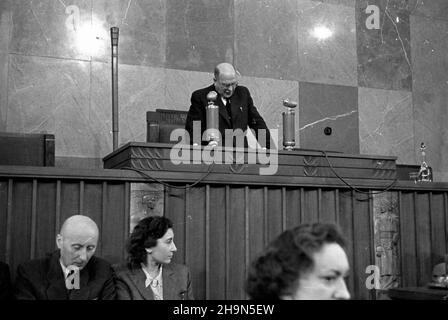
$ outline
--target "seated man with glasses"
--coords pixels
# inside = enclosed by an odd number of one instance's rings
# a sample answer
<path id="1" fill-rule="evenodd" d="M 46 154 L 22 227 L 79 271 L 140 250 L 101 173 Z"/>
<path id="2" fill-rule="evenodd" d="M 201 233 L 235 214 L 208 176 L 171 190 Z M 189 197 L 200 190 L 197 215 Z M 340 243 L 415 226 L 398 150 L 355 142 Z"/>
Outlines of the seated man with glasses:
<path id="1" fill-rule="evenodd" d="M 255 106 L 249 91 L 246 87 L 238 85 L 237 78 L 237 74 L 233 66 L 228 63 L 221 63 L 216 66 L 214 72 L 214 83 L 208 87 L 193 92 L 191 99 L 191 105 L 187 115 L 186 124 L 185 128 L 189 135 L 191 144 L 207 144 L 207 141 L 195 141 L 194 138 L 199 137 L 199 133 L 193 134 L 194 122 L 200 122 L 200 139 L 207 128 L 206 109 L 208 102 L 207 96 L 209 92 L 214 91 L 219 95 L 215 102 L 219 109 L 219 129 L 221 136 L 220 145 L 225 146 L 247 147 L 247 140 L 244 136 L 244 145 L 235 145 L 238 132 L 245 134 L 248 127 L 254 130 L 256 138 L 261 147 L 269 149 L 270 147 L 271 136 L 265 122 Z M 229 134 L 229 130 L 233 137 L 233 142 L 225 143 L 226 133 Z"/>

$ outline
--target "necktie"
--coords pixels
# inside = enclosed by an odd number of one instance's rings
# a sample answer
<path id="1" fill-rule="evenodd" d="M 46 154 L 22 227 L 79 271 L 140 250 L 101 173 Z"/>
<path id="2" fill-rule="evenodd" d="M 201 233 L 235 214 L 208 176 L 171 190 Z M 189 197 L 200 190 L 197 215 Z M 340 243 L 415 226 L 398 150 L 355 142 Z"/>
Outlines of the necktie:
<path id="1" fill-rule="evenodd" d="M 226 109 L 228 114 L 228 118 L 230 122 L 232 122 L 232 118 L 231 107 L 230 99 L 225 99 L 226 101 Z"/>

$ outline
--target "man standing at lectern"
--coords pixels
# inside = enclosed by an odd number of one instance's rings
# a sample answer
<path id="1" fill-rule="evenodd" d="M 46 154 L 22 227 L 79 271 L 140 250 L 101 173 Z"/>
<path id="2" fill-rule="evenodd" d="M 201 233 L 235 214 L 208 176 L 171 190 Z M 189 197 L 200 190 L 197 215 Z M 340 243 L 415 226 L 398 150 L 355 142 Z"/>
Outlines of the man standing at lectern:
<path id="1" fill-rule="evenodd" d="M 230 130 L 236 136 L 240 128 L 240 134 L 245 134 L 248 127 L 254 130 L 259 144 L 263 147 L 269 149 L 270 147 L 271 136 L 265 122 L 254 105 L 249 91 L 246 87 L 238 85 L 237 76 L 235 69 L 230 63 L 220 63 L 215 67 L 214 74 L 214 82 L 211 86 L 193 92 L 191 98 L 191 105 L 187 115 L 185 130 L 188 132 L 191 144 L 196 143 L 201 143 L 200 141 L 194 141 L 193 131 L 194 127 L 193 122 L 198 121 L 201 129 L 200 133 L 201 139 L 205 130 L 207 129 L 206 108 L 208 104 L 207 94 L 214 90 L 218 95 L 215 103 L 219 109 L 219 131 L 221 135 L 221 145 L 226 146 L 226 130 Z M 237 139 L 233 138 L 233 144 L 228 142 L 229 146 L 235 146 Z M 247 140 L 244 136 L 244 147 L 247 147 Z M 206 140 L 201 144 L 207 144 Z"/>

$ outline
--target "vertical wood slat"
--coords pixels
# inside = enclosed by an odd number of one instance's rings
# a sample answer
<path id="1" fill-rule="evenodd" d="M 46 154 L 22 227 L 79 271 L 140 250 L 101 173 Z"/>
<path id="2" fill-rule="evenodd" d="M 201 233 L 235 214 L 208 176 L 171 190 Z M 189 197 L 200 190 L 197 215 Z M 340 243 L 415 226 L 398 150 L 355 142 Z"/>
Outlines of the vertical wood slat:
<path id="1" fill-rule="evenodd" d="M 210 186 L 208 183 L 206 186 L 206 193 L 205 200 L 206 204 L 205 213 L 205 272 L 205 299 L 210 299 L 210 273 L 208 272 L 210 269 L 210 215 L 211 197 Z"/>
<path id="2" fill-rule="evenodd" d="M 243 279 L 247 279 L 247 272 L 250 262 L 250 249 L 249 244 L 250 240 L 249 219 L 249 212 L 250 208 L 249 199 L 249 187 L 247 186 L 245 187 L 244 198 L 244 206 L 245 210 L 244 221 L 245 226 L 244 231 L 244 237 L 245 255 L 244 264 L 245 266 Z M 247 299 L 248 297 L 246 293 L 244 293 L 244 298 Z"/>
<path id="3" fill-rule="evenodd" d="M 125 199 L 124 208 L 125 212 L 124 221 L 124 230 L 122 230 L 123 246 L 122 254 L 122 258 L 123 260 L 126 258 L 127 254 L 126 246 L 127 240 L 130 234 L 130 213 L 131 185 L 129 182 L 125 182 Z"/>
<path id="4" fill-rule="evenodd" d="M 230 206 L 230 187 L 226 184 L 225 191 L 226 198 L 225 201 L 225 256 L 225 286 L 224 290 L 225 294 L 225 298 L 226 300 L 230 299 L 229 289 L 230 285 L 229 281 L 230 279 L 229 260 L 230 252 L 229 248 L 230 244 L 229 245 L 230 239 L 230 231 L 229 218 L 231 209 Z"/>
<path id="5" fill-rule="evenodd" d="M 371 242 L 372 236 L 370 233 L 372 220 L 370 219 L 369 206 L 369 202 L 365 201 L 365 196 L 355 192 L 354 194 L 353 207 L 354 241 L 355 239 L 354 254 L 354 265 L 353 267 L 354 273 L 358 275 L 355 279 L 355 297 L 358 299 L 368 299 L 371 294 L 367 289 L 365 285 L 365 276 L 366 267 L 373 264 L 371 257 Z"/>
<path id="6" fill-rule="evenodd" d="M 225 296 L 226 278 L 225 280 L 226 266 L 226 222 L 226 187 L 220 186 L 210 187 L 210 219 L 209 221 L 210 231 L 208 240 L 209 244 L 209 269 L 206 269 L 206 273 L 209 278 L 210 299 L 217 300 L 224 300 Z"/>
<path id="7" fill-rule="evenodd" d="M 415 219 L 415 207 L 414 192 L 400 192 L 400 203 L 399 201 L 400 209 L 400 247 L 402 286 L 417 286 L 418 271 L 417 268 L 416 239 L 415 234 L 416 234 Z"/>
<path id="8" fill-rule="evenodd" d="M 11 252 L 12 244 L 11 246 L 12 224 L 12 211 L 13 203 L 12 205 L 13 199 L 13 179 L 8 179 L 7 203 L 7 210 L 6 225 L 7 223 L 6 232 L 6 250 L 5 255 L 6 261 L 10 266 L 11 264 Z"/>
<path id="9" fill-rule="evenodd" d="M 58 234 L 61 227 L 61 180 L 58 179 L 56 183 L 56 210 L 55 214 L 56 214 L 55 224 L 56 230 L 55 229 L 55 234 Z"/>
<path id="10" fill-rule="evenodd" d="M 264 186 L 263 191 L 263 247 L 266 247 L 269 241 L 268 235 L 269 233 L 268 225 L 269 223 L 269 214 L 268 209 L 269 211 L 268 200 L 268 188 Z"/>
<path id="11" fill-rule="evenodd" d="M 81 180 L 79 183 L 79 215 L 83 215 L 84 213 L 84 190 L 85 192 L 84 180 Z"/>
<path id="12" fill-rule="evenodd" d="M 287 229 L 287 215 L 286 196 L 286 188 L 282 186 L 281 191 L 282 198 L 281 200 L 282 220 L 281 226 L 282 226 L 281 230 L 282 232 Z"/>
<path id="13" fill-rule="evenodd" d="M 416 235 L 418 270 L 418 286 L 425 286 L 431 279 L 432 266 L 431 265 L 431 256 L 430 252 L 431 248 L 431 242 L 430 227 L 431 223 L 430 218 L 430 199 L 429 194 L 416 193 L 415 199 L 416 203 Z"/>
<path id="14" fill-rule="evenodd" d="M 107 202 L 108 186 L 107 182 L 104 181 L 102 184 L 101 204 L 101 226 L 105 226 L 105 221 L 107 217 Z M 99 245 L 97 249 L 100 255 L 102 255 L 103 254 L 101 245 Z"/>
<path id="15" fill-rule="evenodd" d="M 30 248 L 30 259 L 34 259 L 36 254 L 36 250 L 37 236 L 36 237 L 37 229 L 36 215 L 37 213 L 37 180 L 33 178 L 32 187 L 32 197 L 31 218 L 31 227 Z"/>
<path id="16" fill-rule="evenodd" d="M 444 256 L 447 251 L 446 242 L 445 215 L 444 193 L 436 193 L 430 192 L 430 216 L 431 226 L 430 230 L 431 240 L 431 266 L 444 261 Z"/>

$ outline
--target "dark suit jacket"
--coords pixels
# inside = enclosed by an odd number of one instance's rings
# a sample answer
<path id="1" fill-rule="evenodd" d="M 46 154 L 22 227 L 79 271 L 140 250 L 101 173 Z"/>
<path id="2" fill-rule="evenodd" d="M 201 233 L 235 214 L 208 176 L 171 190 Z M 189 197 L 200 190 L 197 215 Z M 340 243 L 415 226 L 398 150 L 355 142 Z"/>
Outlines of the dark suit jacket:
<path id="1" fill-rule="evenodd" d="M 57 250 L 43 259 L 32 260 L 22 264 L 17 269 L 17 276 L 15 284 L 15 293 L 17 299 L 32 300 L 88 300 L 92 299 L 107 300 L 114 300 L 116 291 L 115 287 L 113 270 L 110 264 L 104 260 L 94 256 L 90 259 L 88 263 L 80 272 L 80 289 L 67 290 L 65 284 L 65 278 L 59 261 L 61 252 Z"/>
<path id="2" fill-rule="evenodd" d="M 6 263 L 0 262 L 0 300 L 11 300 L 13 297 L 12 285 L 10 275 L 9 267 Z"/>
<path id="3" fill-rule="evenodd" d="M 248 127 L 254 129 L 258 141 L 258 129 L 266 129 L 266 143 L 259 141 L 261 146 L 269 148 L 271 140 L 269 131 L 265 122 L 254 105 L 249 90 L 243 86 L 237 86 L 230 100 L 231 104 L 231 120 L 230 122 L 228 112 L 219 95 L 215 103 L 219 108 L 219 128 L 222 138 L 222 145 L 225 146 L 225 129 L 240 129 L 245 133 Z M 216 91 L 214 85 L 193 92 L 191 98 L 191 105 L 187 115 L 185 130 L 190 134 L 190 143 L 193 143 L 193 121 L 201 121 L 201 137 L 206 128 L 206 106 L 208 105 L 207 94 L 211 91 Z M 247 140 L 245 142 L 247 148 Z M 201 144 L 208 144 L 203 142 Z"/>
<path id="4" fill-rule="evenodd" d="M 114 266 L 117 278 L 116 280 L 117 290 L 117 300 L 154 300 L 152 289 L 145 287 L 146 276 L 141 268 L 128 268 L 127 264 Z M 188 268 L 184 265 L 171 263 L 163 266 L 162 274 L 163 290 L 163 300 L 194 300 L 193 292 Z"/>

